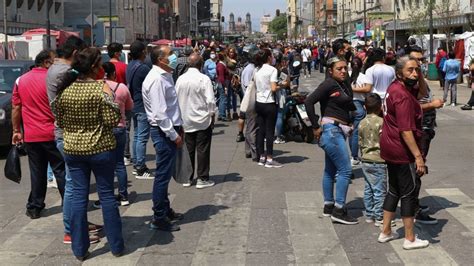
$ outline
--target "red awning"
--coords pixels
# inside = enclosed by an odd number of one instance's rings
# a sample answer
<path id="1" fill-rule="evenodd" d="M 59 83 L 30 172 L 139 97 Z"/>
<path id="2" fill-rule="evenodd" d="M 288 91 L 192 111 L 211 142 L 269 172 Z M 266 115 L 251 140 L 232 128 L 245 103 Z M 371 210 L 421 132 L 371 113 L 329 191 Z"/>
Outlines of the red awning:
<path id="1" fill-rule="evenodd" d="M 71 36 L 75 36 L 80 37 L 79 33 L 77 32 L 72 32 L 60 30 L 59 31 L 53 30 L 50 31 L 51 36 L 55 37 L 57 42 L 57 46 L 59 46 L 63 44 L 66 40 L 68 38 Z M 46 29 L 42 28 L 36 28 L 38 29 L 33 29 L 25 32 L 21 35 L 24 36 L 45 35 L 46 35 Z"/>

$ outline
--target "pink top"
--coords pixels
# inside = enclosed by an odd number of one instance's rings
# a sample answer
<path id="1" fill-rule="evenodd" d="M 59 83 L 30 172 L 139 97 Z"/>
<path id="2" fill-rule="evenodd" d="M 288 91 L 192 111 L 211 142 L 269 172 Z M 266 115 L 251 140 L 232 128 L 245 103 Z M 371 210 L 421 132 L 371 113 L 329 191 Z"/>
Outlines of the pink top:
<path id="1" fill-rule="evenodd" d="M 25 142 L 45 142 L 54 141 L 54 123 L 55 119 L 51 111 L 47 94 L 46 82 L 47 72 L 47 68 L 35 68 L 20 77 L 14 85 L 12 99 L 12 105 L 21 106 L 21 113 L 23 124 Z"/>
<path id="2" fill-rule="evenodd" d="M 125 118 L 126 120 L 125 113 L 127 111 L 131 111 L 133 107 L 133 101 L 130 94 L 129 90 L 125 84 L 121 83 L 113 82 L 115 81 L 106 80 L 107 85 L 109 86 L 114 93 L 114 102 L 118 104 L 120 109 L 121 114 L 121 118 L 119 123 L 117 127 L 125 127 L 126 125 Z"/>

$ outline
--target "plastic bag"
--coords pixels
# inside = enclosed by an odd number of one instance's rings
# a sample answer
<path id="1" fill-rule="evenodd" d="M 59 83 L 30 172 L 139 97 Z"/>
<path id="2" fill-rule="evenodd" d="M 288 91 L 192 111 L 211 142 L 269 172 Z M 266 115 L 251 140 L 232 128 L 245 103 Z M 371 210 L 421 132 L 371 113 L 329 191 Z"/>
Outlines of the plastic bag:
<path id="1" fill-rule="evenodd" d="M 25 154 L 23 147 L 19 145 L 14 145 L 10 150 L 6 160 L 4 171 L 5 177 L 10 180 L 17 183 L 20 183 L 21 179 L 21 173 L 20 156 Z"/>
<path id="2" fill-rule="evenodd" d="M 176 182 L 180 184 L 183 184 L 189 182 L 192 174 L 193 174 L 193 170 L 192 165 L 187 148 L 186 144 L 184 143 L 182 147 L 177 149 L 175 174 L 173 176 Z"/>

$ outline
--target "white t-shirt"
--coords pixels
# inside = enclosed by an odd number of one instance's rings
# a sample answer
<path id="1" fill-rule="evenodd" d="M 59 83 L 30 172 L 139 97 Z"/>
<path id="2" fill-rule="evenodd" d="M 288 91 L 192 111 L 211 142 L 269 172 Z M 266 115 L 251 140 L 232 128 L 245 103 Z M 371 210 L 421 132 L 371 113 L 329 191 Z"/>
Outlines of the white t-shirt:
<path id="1" fill-rule="evenodd" d="M 311 51 L 308 49 L 306 48 L 302 50 L 301 54 L 303 61 L 304 62 L 308 62 L 312 55 Z"/>
<path id="2" fill-rule="evenodd" d="M 278 72 L 276 68 L 268 64 L 264 64 L 261 68 L 257 69 L 255 76 L 256 87 L 257 91 L 256 96 L 256 101 L 260 103 L 274 103 L 275 101 L 273 94 L 271 90 L 271 82 L 278 82 Z"/>
<path id="3" fill-rule="evenodd" d="M 366 83 L 367 85 L 367 78 L 365 74 L 361 73 L 360 73 L 354 85 L 358 88 L 365 86 Z M 358 100 L 365 101 L 366 93 L 362 93 L 354 92 L 353 94 L 353 98 L 354 100 Z"/>
<path id="4" fill-rule="evenodd" d="M 393 67 L 383 64 L 378 63 L 373 65 L 373 66 L 366 70 L 366 83 L 373 86 L 371 92 L 376 93 L 383 99 L 385 98 L 386 91 L 395 78 L 395 71 Z"/>

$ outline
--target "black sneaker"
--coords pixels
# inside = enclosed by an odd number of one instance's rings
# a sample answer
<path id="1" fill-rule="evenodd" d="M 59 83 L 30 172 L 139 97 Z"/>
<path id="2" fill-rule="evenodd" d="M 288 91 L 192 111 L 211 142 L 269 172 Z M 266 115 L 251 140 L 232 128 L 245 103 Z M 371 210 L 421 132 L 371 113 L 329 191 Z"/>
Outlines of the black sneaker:
<path id="1" fill-rule="evenodd" d="M 429 211 L 430 210 L 429 206 L 423 205 L 419 205 L 419 211 L 423 213 L 425 213 Z"/>
<path id="2" fill-rule="evenodd" d="M 242 132 L 239 132 L 236 139 L 236 142 L 242 142 L 246 139 L 245 138 Z"/>
<path id="3" fill-rule="evenodd" d="M 39 209 L 34 208 L 32 209 L 27 209 L 25 214 L 32 219 L 37 219 L 41 217 L 40 214 L 41 210 Z"/>
<path id="4" fill-rule="evenodd" d="M 433 225 L 438 223 L 438 220 L 434 218 L 433 218 L 427 214 L 422 212 L 419 212 L 415 217 L 415 222 L 422 224 Z"/>
<path id="5" fill-rule="evenodd" d="M 116 199 L 120 206 L 126 206 L 130 205 L 130 203 L 128 199 L 128 196 L 123 195 L 119 194 L 118 194 L 116 198 Z"/>
<path id="6" fill-rule="evenodd" d="M 145 167 L 141 169 L 138 169 L 136 175 L 135 174 L 136 179 L 147 180 L 153 179 L 155 178 L 152 172 L 146 167 Z"/>
<path id="7" fill-rule="evenodd" d="M 358 223 L 357 219 L 354 218 L 350 216 L 349 215 L 346 208 L 339 208 L 335 206 L 332 213 L 331 218 L 332 221 L 348 225 L 353 225 Z"/>
<path id="8" fill-rule="evenodd" d="M 332 215 L 334 208 L 334 204 L 325 204 L 323 210 L 323 216 L 328 217 L 330 217 Z"/>
<path id="9" fill-rule="evenodd" d="M 180 227 L 178 225 L 171 223 L 171 221 L 167 218 L 160 220 L 152 220 L 150 223 L 150 228 L 153 229 L 163 231 L 173 232 L 174 231 L 179 231 L 180 229 Z"/>
<path id="10" fill-rule="evenodd" d="M 168 216 L 169 220 L 171 221 L 175 221 L 184 219 L 184 215 L 182 213 L 178 213 L 176 212 L 172 209 L 170 209 L 170 210 L 167 216 Z"/>

